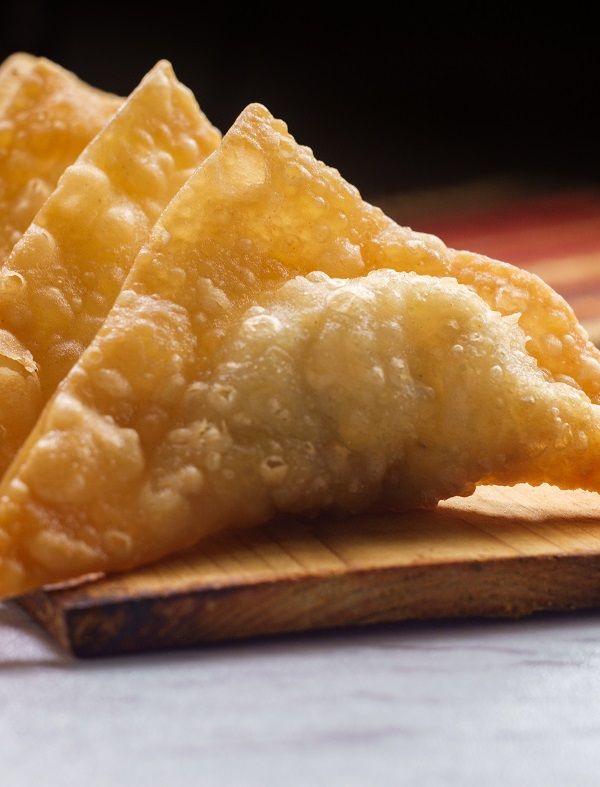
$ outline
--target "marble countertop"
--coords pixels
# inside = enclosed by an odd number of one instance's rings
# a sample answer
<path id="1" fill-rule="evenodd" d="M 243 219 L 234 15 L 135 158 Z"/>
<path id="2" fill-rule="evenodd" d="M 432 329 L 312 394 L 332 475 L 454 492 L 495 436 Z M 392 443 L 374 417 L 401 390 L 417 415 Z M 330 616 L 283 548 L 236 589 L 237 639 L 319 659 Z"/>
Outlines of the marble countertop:
<path id="1" fill-rule="evenodd" d="M 595 785 L 600 764 L 600 612 L 545 616 L 514 622 L 496 621 L 414 624 L 296 636 L 170 653 L 83 662 L 66 657 L 17 607 L 0 604 L 0 776 L 2 785 L 119 786 L 189 785 L 471 785 Z"/>

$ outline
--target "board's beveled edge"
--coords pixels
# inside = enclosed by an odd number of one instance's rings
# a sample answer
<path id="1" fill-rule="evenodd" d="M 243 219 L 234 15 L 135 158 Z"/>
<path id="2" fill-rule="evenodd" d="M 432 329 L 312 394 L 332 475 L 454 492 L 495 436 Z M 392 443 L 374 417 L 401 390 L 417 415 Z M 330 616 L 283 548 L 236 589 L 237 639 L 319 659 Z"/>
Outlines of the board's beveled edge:
<path id="1" fill-rule="evenodd" d="M 223 587 L 206 587 L 198 592 L 180 591 L 157 598 L 139 597 L 124 601 L 88 601 L 62 606 L 46 597 L 45 604 L 55 608 L 56 615 L 49 616 L 37 593 L 20 600 L 24 607 L 75 655 L 83 658 L 186 647 L 206 643 L 309 630 L 405 621 L 427 618 L 437 619 L 461 617 L 520 617 L 539 611 L 593 608 L 600 605 L 600 553 L 579 555 L 560 555 L 491 560 L 484 562 L 451 562 L 430 566 L 388 567 L 333 574 L 328 577 L 309 575 Z M 62 635 L 56 620 L 62 620 L 64 627 Z"/>
<path id="2" fill-rule="evenodd" d="M 32 617 L 68 652 L 73 653 L 71 638 L 67 621 L 67 612 L 45 591 L 41 590 L 13 600 Z"/>

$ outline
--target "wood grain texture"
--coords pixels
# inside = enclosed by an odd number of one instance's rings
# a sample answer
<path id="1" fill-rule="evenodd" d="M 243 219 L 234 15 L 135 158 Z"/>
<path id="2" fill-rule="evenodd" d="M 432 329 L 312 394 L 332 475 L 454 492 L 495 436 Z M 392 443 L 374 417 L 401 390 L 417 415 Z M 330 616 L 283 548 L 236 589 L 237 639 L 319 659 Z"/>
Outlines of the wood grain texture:
<path id="1" fill-rule="evenodd" d="M 210 539 L 192 551 L 136 572 L 27 596 L 20 601 L 64 647 L 83 657 L 188 646 L 206 642 L 293 631 L 406 620 L 466 616 L 522 616 L 538 610 L 600 607 L 600 495 L 580 491 L 564 492 L 548 486 L 537 488 L 521 485 L 513 488 L 483 487 L 470 499 L 455 498 L 440 505 L 438 509 L 404 514 L 275 522 L 266 527 Z"/>

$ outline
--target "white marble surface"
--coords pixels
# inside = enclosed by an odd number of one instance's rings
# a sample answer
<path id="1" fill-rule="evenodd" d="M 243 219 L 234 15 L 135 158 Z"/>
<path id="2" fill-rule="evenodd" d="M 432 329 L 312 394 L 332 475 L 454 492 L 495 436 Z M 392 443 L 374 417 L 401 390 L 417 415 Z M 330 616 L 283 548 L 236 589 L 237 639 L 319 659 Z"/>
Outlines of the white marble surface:
<path id="1" fill-rule="evenodd" d="M 79 662 L 66 658 L 26 617 L 12 606 L 0 606 L 0 783 L 12 787 L 35 785 L 91 787 L 209 785 L 488 785 L 596 785 L 600 766 L 600 612 L 542 617 L 520 622 L 468 622 L 399 626 L 287 638 L 168 654 Z"/>

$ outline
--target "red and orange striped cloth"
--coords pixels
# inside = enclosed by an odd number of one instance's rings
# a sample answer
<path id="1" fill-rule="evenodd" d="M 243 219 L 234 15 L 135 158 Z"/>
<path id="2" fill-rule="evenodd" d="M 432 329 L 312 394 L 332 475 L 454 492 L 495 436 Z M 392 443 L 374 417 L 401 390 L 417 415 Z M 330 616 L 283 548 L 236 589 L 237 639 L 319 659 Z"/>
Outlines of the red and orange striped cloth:
<path id="1" fill-rule="evenodd" d="M 413 201 L 408 196 L 381 200 L 382 207 L 398 222 L 440 236 L 448 246 L 477 252 L 527 268 L 543 278 L 570 303 L 594 342 L 600 345 L 600 192 L 580 189 L 548 193 L 520 193 L 510 186 L 471 186 L 438 193 L 430 196 L 420 195 Z"/>

